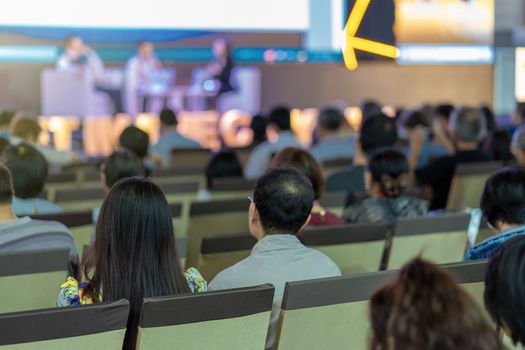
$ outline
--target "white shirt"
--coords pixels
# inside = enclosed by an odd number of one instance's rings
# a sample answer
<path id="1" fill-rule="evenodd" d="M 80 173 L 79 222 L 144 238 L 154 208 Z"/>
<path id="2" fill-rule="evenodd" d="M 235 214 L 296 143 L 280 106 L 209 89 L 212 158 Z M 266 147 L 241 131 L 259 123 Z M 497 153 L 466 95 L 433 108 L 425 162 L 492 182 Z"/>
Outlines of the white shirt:
<path id="1" fill-rule="evenodd" d="M 93 74 L 94 79 L 96 83 L 103 83 L 104 65 L 102 61 L 98 55 L 94 51 L 90 51 L 89 53 L 85 55 L 86 61 L 82 63 L 76 62 L 74 61 L 65 53 L 60 56 L 56 64 L 56 68 L 60 70 L 67 71 L 73 71 L 77 70 L 81 68 L 85 69 L 89 71 Z"/>
<path id="2" fill-rule="evenodd" d="M 147 58 L 141 57 L 140 55 L 136 55 L 128 60 L 126 68 L 126 75 L 127 83 L 132 85 L 140 90 L 146 90 L 149 86 L 150 81 L 152 76 L 158 69 L 162 68 L 160 61 L 154 56 Z"/>
<path id="3" fill-rule="evenodd" d="M 254 246 L 249 257 L 243 260 L 218 274 L 209 285 L 209 290 L 217 290 L 255 286 L 270 283 L 274 285 L 275 289 L 274 302 L 266 348 L 271 348 L 275 340 L 276 327 L 279 316 L 282 299 L 286 282 L 340 276 L 341 272 L 335 263 L 323 253 L 305 246 L 293 235 L 287 234 L 280 234 L 276 235 L 268 235 Z"/>

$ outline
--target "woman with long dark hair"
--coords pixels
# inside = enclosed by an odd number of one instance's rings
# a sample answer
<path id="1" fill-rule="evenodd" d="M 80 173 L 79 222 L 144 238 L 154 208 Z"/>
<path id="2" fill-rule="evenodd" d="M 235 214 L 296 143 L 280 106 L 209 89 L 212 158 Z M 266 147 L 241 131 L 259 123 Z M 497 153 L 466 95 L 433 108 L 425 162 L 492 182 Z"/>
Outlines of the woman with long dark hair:
<path id="1" fill-rule="evenodd" d="M 206 291 L 206 283 L 195 269 L 189 269 L 185 274 L 181 269 L 176 248 L 170 208 L 163 193 L 153 182 L 143 177 L 130 177 L 117 182 L 108 194 L 102 205 L 96 228 L 96 235 L 94 245 L 82 263 L 83 273 L 87 278 L 86 282 L 79 283 L 70 277 L 63 285 L 56 305 L 63 306 L 115 301 L 123 298 L 130 301 L 130 315 L 123 350 L 135 349 L 138 322 L 143 298 Z"/>

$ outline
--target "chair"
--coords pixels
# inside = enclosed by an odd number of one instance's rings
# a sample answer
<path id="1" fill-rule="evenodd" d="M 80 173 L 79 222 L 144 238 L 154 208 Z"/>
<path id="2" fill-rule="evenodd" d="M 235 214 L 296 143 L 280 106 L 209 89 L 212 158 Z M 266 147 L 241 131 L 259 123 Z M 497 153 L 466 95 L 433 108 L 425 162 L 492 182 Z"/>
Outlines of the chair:
<path id="1" fill-rule="evenodd" d="M 485 260 L 475 261 L 463 262 L 441 265 L 441 267 L 451 274 L 456 280 L 473 298 L 483 310 L 485 310 L 483 296 L 485 287 L 484 282 L 484 274 L 487 261 Z"/>
<path id="2" fill-rule="evenodd" d="M 325 192 L 319 200 L 321 206 L 339 216 L 342 216 L 345 206 L 347 198 L 347 193 L 343 192 Z"/>
<path id="3" fill-rule="evenodd" d="M 51 214 L 45 214 L 33 215 L 32 218 L 36 220 L 55 221 L 60 222 L 70 229 L 75 241 L 75 245 L 78 253 L 83 255 L 84 246 L 91 244 L 92 236 L 94 231 L 93 220 L 93 212 L 90 210 L 85 210 L 83 211 L 76 211 Z"/>
<path id="4" fill-rule="evenodd" d="M 61 207 L 65 208 L 68 210 L 86 210 L 100 207 L 106 195 L 104 190 L 100 185 L 95 187 L 92 187 L 56 189 L 55 194 L 55 203 Z"/>
<path id="5" fill-rule="evenodd" d="M 0 313 L 29 310 L 33 309 L 55 307 L 57 298 L 59 287 L 65 280 L 68 274 L 68 265 L 69 249 L 53 249 L 51 250 L 0 253 Z M 1 334 L 6 333 L 6 328 L 2 328 Z"/>
<path id="6" fill-rule="evenodd" d="M 389 229 L 388 224 L 348 224 L 350 225 L 330 226 L 306 229 L 303 238 L 303 243 L 307 246 L 320 250 L 335 262 L 343 274 L 370 272 L 379 271 L 385 247 L 385 243 Z"/>
<path id="7" fill-rule="evenodd" d="M 16 313 L 0 315 L 0 327 L 2 331 L 0 335 L 0 350 L 28 350 L 32 349 L 47 350 L 80 349 L 121 349 L 123 343 L 129 311 L 129 302 L 123 299 L 112 303 L 101 303 L 87 306 L 64 308 L 57 308 Z"/>
<path id="8" fill-rule="evenodd" d="M 470 215 L 463 213 L 456 213 L 430 217 L 423 217 L 412 219 L 398 219 L 396 222 L 388 259 L 388 269 L 398 269 L 411 259 L 419 255 L 426 259 L 438 264 L 443 264 L 461 261 L 464 255 L 467 242 L 467 232 L 470 220 Z"/>
<path id="9" fill-rule="evenodd" d="M 173 149 L 172 152 L 172 167 L 177 168 L 193 166 L 200 166 L 204 169 L 207 164 L 211 158 L 211 151 L 208 149 Z"/>
<path id="10" fill-rule="evenodd" d="M 363 192 L 365 192 L 364 174 L 365 170 L 363 166 L 350 166 L 329 175 L 326 179 L 325 192 L 346 192 L 349 194 Z"/>
<path id="11" fill-rule="evenodd" d="M 383 271 L 371 273 L 347 276 L 286 283 L 282 304 L 275 350 L 335 349 L 368 349 L 368 345 L 370 322 L 369 324 L 368 302 L 369 296 L 396 276 L 397 271 Z"/>
<path id="12" fill-rule="evenodd" d="M 451 183 L 447 204 L 447 208 L 461 210 L 467 208 L 479 208 L 482 193 L 487 179 L 494 173 L 501 169 L 503 165 L 501 162 L 486 162 L 484 163 L 479 163 L 459 164 L 456 168 L 454 176 Z"/>
<path id="13" fill-rule="evenodd" d="M 199 350 L 203 349 L 214 350 L 259 350 L 264 348 L 272 306 L 274 288 L 271 284 L 254 287 L 185 295 L 144 299 L 139 326 L 137 349 L 144 350 L 182 349 L 187 350 Z"/>
<path id="14" fill-rule="evenodd" d="M 248 234 L 240 235 L 223 235 L 219 236 L 203 237 L 198 260 L 197 268 L 202 275 L 207 281 L 211 281 L 218 273 L 249 256 L 252 248 L 256 244 L 257 240 Z"/>
<path id="15" fill-rule="evenodd" d="M 255 180 L 250 180 L 242 178 L 218 178 L 212 180 L 211 196 L 215 199 L 226 199 L 233 198 L 246 197 L 251 194 L 255 185 Z"/>
<path id="16" fill-rule="evenodd" d="M 248 211 L 250 203 L 247 198 L 242 198 L 238 199 L 214 200 L 207 202 L 191 202 L 187 233 L 188 239 L 186 267 L 197 266 L 202 238 L 206 235 L 208 237 L 227 234 L 249 232 L 248 221 Z"/>

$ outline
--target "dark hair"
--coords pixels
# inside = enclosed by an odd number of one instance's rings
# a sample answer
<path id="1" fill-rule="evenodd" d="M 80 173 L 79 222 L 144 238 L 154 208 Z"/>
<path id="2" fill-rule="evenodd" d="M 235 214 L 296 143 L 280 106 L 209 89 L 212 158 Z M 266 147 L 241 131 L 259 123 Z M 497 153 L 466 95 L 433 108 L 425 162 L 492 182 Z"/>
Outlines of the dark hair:
<path id="1" fill-rule="evenodd" d="M 129 177 L 142 175 L 144 173 L 144 169 L 138 157 L 132 152 L 124 148 L 119 148 L 106 158 L 102 165 L 102 170 L 104 174 L 106 186 L 110 188 L 118 181 L 121 179 Z"/>
<path id="2" fill-rule="evenodd" d="M 278 127 L 282 131 L 286 131 L 291 130 L 291 118 L 290 109 L 284 106 L 280 106 L 271 110 L 269 117 L 269 124 L 272 124 Z"/>
<path id="3" fill-rule="evenodd" d="M 119 142 L 121 147 L 125 147 L 135 153 L 135 155 L 141 159 L 145 158 L 148 154 L 149 142 L 149 137 L 147 133 L 140 129 L 134 126 L 129 126 L 124 129 L 119 138 Z"/>
<path id="4" fill-rule="evenodd" d="M 442 104 L 437 106 L 436 105 L 435 112 L 436 116 L 444 117 L 444 118 L 448 121 L 451 115 L 454 110 L 454 106 L 450 104 Z"/>
<path id="5" fill-rule="evenodd" d="M 250 128 L 251 128 L 253 132 L 253 136 L 252 145 L 257 145 L 263 142 L 267 141 L 267 120 L 261 115 L 256 115 L 251 119 Z"/>
<path id="6" fill-rule="evenodd" d="M 0 137 L 0 156 L 4 151 L 10 144 L 8 140 L 3 137 Z"/>
<path id="7" fill-rule="evenodd" d="M 511 147 L 512 139 L 510 133 L 506 130 L 495 130 L 492 134 L 490 138 L 490 143 L 488 149 L 494 161 L 500 161 L 507 162 L 514 159 L 511 151 Z"/>
<path id="8" fill-rule="evenodd" d="M 520 118 L 523 121 L 525 121 L 525 102 L 518 102 L 516 105 L 516 113 Z"/>
<path id="9" fill-rule="evenodd" d="M 141 177 L 132 177 L 121 180 L 114 185 L 103 202 L 96 228 L 96 235 L 94 244 L 83 264 L 84 273 L 87 278 L 87 293 L 96 301 L 101 296 L 106 303 L 124 298 L 130 301 L 130 315 L 123 349 L 135 349 L 138 322 L 143 298 L 178 294 L 191 292 L 180 266 L 176 248 L 170 208 L 162 191 L 151 180 Z"/>
<path id="10" fill-rule="evenodd" d="M 365 120 L 361 128 L 359 136 L 359 140 L 362 150 L 369 156 L 378 149 L 385 147 L 391 147 L 395 145 L 398 140 L 398 135 L 396 125 L 394 119 L 383 114 L 379 114 L 371 117 Z"/>
<path id="11" fill-rule="evenodd" d="M 0 163 L 0 204 L 11 204 L 14 193 L 12 178 L 11 174 L 8 168 L 4 164 Z"/>
<path id="12" fill-rule="evenodd" d="M 486 119 L 485 118 L 479 109 L 464 107 L 454 111 L 451 116 L 450 122 L 456 136 L 460 141 L 480 143 L 484 139 L 487 133 Z"/>
<path id="13" fill-rule="evenodd" d="M 360 107 L 362 114 L 362 120 L 365 121 L 369 118 L 377 115 L 382 114 L 382 109 L 381 104 L 376 101 L 372 100 L 365 100 L 361 103 Z"/>
<path id="14" fill-rule="evenodd" d="M 498 227 L 498 223 L 513 224 L 520 225 L 525 224 L 525 170 L 517 168 L 506 168 L 490 176 L 485 185 L 481 199 L 480 206 L 483 214 L 489 223 L 494 227 Z"/>
<path id="15" fill-rule="evenodd" d="M 18 137 L 24 140 L 29 140 L 27 139 L 35 140 L 37 139 L 42 130 L 40 126 L 37 121 L 31 118 L 23 116 L 18 116 L 13 119 L 11 124 L 10 129 L 12 136 Z"/>
<path id="16" fill-rule="evenodd" d="M 253 200 L 259 214 L 262 227 L 264 228 L 266 234 L 283 233 L 296 234 L 305 223 L 311 212 L 315 196 L 311 183 L 308 179 L 294 170 L 290 169 L 269 169 L 265 174 L 258 179 L 254 188 Z"/>
<path id="17" fill-rule="evenodd" d="M 485 119 L 487 131 L 490 133 L 494 132 L 496 130 L 496 126 L 495 115 L 492 109 L 488 106 L 484 105 L 479 108 L 480 112 L 481 112 Z"/>
<path id="18" fill-rule="evenodd" d="M 213 179 L 217 178 L 234 177 L 243 177 L 243 170 L 239 160 L 235 152 L 228 150 L 223 150 L 212 157 L 208 163 L 206 169 L 207 188 L 210 189 L 213 187 Z"/>
<path id="19" fill-rule="evenodd" d="M 323 109 L 319 112 L 318 121 L 318 125 L 327 130 L 336 131 L 340 128 L 344 121 L 345 117 L 342 111 L 336 108 L 329 107 Z"/>
<path id="20" fill-rule="evenodd" d="M 0 126 L 9 126 L 12 121 L 12 120 L 16 114 L 16 111 L 2 111 L 0 114 Z"/>
<path id="21" fill-rule="evenodd" d="M 312 155 L 308 152 L 299 148 L 288 147 L 277 153 L 273 158 L 269 167 L 276 168 L 287 168 L 296 170 L 300 174 L 308 178 L 312 185 L 315 195 L 315 199 L 318 200 L 324 191 L 325 182 L 321 167 Z"/>
<path id="22" fill-rule="evenodd" d="M 165 125 L 169 127 L 174 126 L 176 126 L 178 123 L 177 117 L 175 113 L 172 109 L 166 108 L 165 108 L 161 110 L 160 115 L 160 120 L 162 125 Z"/>
<path id="23" fill-rule="evenodd" d="M 525 126 L 520 126 L 514 133 L 512 137 L 512 146 L 521 150 L 525 152 Z"/>
<path id="24" fill-rule="evenodd" d="M 372 176 L 372 180 L 380 184 L 382 193 L 388 197 L 397 197 L 403 194 L 408 185 L 408 179 L 401 176 L 408 174 L 408 163 L 406 158 L 403 153 L 391 148 L 378 150 L 371 158 L 368 163 L 368 168 Z"/>
<path id="25" fill-rule="evenodd" d="M 523 316 L 525 309 L 525 240 L 522 236 L 509 240 L 499 247 L 492 256 L 487 265 L 485 273 L 485 283 L 484 300 L 486 308 L 492 319 L 498 327 L 504 327 L 510 332 L 509 336 L 515 344 L 520 343 L 525 346 L 525 320 Z"/>
<path id="26" fill-rule="evenodd" d="M 430 122 L 427 114 L 422 111 L 418 110 L 410 110 L 403 113 L 401 117 L 403 126 L 408 129 L 413 129 L 419 126 L 428 127 L 430 126 Z"/>
<path id="27" fill-rule="evenodd" d="M 412 350 L 493 350 L 503 349 L 497 334 L 486 320 L 482 311 L 469 294 L 447 273 L 439 267 L 420 258 L 416 258 L 404 266 L 395 280 L 372 295 L 370 301 L 370 314 L 373 332 L 371 350 L 395 349 Z"/>
<path id="28" fill-rule="evenodd" d="M 42 154 L 34 147 L 25 143 L 19 143 L 21 144 L 8 146 L 4 151 L 3 156 L 3 161 L 5 165 L 10 171 L 12 175 L 15 196 L 22 199 L 30 199 L 37 198 L 43 191 L 48 174 L 48 165 L 46 160 Z"/>

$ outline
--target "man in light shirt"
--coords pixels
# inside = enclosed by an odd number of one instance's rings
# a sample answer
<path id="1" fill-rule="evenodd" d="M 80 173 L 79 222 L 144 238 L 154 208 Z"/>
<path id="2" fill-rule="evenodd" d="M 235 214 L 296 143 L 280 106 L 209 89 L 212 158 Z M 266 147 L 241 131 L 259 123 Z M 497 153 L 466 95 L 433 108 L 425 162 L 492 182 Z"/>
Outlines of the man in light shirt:
<path id="1" fill-rule="evenodd" d="M 215 290 L 253 286 L 270 283 L 275 286 L 274 304 L 266 348 L 271 349 L 275 341 L 276 327 L 281 303 L 286 282 L 340 276 L 341 272 L 334 262 L 324 254 L 316 250 L 306 247 L 297 239 L 296 234 L 304 229 L 308 225 L 315 196 L 312 186 L 309 180 L 292 169 L 271 169 L 257 181 L 249 211 L 249 228 L 251 235 L 258 240 L 249 257 L 243 260 L 218 274 L 209 285 L 209 290 Z"/>
<path id="2" fill-rule="evenodd" d="M 274 130 L 278 135 L 278 139 L 275 141 L 265 141 L 258 145 L 251 153 L 244 171 L 245 177 L 248 179 L 256 179 L 264 173 L 274 155 L 283 149 L 289 147 L 302 147 L 296 139 L 291 128 L 291 118 L 289 108 L 281 106 L 273 109 L 269 114 L 268 128 Z"/>

